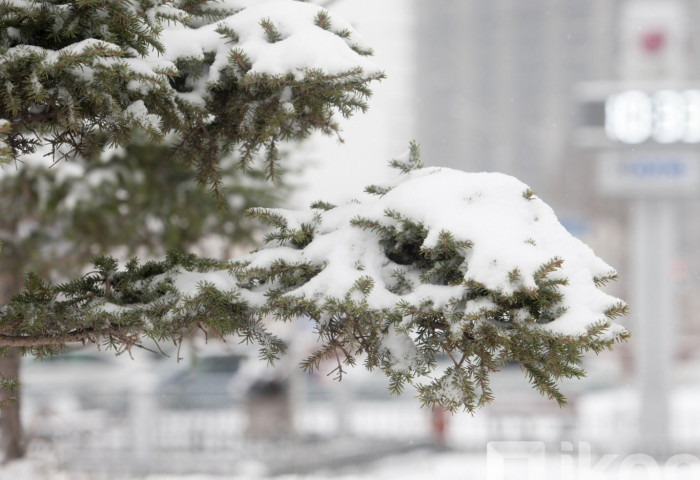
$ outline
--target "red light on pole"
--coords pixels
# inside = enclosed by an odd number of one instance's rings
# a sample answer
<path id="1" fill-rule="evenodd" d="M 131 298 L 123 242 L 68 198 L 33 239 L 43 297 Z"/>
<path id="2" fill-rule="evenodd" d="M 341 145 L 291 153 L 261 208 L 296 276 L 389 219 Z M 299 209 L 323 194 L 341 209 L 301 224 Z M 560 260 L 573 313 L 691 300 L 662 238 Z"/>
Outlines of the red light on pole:
<path id="1" fill-rule="evenodd" d="M 660 52 L 664 47 L 666 43 L 666 36 L 664 32 L 660 31 L 650 31 L 643 34 L 641 38 L 641 43 L 644 50 L 648 53 L 652 54 L 656 54 Z"/>

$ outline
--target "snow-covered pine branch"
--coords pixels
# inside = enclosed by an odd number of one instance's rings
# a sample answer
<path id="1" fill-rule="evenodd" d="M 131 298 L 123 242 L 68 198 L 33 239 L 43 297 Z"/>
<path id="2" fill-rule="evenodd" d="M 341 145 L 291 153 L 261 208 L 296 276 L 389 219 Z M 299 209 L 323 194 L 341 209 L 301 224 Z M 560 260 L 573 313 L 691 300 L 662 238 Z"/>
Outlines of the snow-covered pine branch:
<path id="1" fill-rule="evenodd" d="M 67 341 L 105 341 L 116 348 L 132 348 L 145 336 L 159 341 L 178 339 L 192 329 L 203 328 L 217 335 L 239 334 L 260 343 L 263 355 L 272 361 L 284 352 L 284 344 L 264 328 L 269 319 L 309 318 L 315 323 L 322 347 L 303 364 L 306 369 L 317 368 L 326 357 L 351 365 L 361 355 L 367 368 L 380 367 L 390 378 L 393 391 L 400 392 L 406 382 L 416 383 L 423 403 L 472 410 L 492 400 L 488 377 L 506 362 L 518 362 L 535 388 L 561 403 L 565 401 L 555 382 L 562 377 L 582 377 L 582 352 L 599 351 L 627 338 L 627 331 L 612 321 L 627 311 L 625 303 L 599 290 L 600 285 L 616 277 L 615 271 L 560 225 L 553 211 L 526 186 L 511 176 L 494 173 L 466 173 L 444 168 L 423 168 L 416 145 L 406 157 L 391 162 L 399 171 L 391 184 L 367 187 L 369 192 L 341 206 L 318 201 L 309 210 L 253 209 L 250 214 L 272 227 L 265 247 L 226 264 L 173 253 L 163 262 L 129 263 L 123 271 L 109 258 L 98 259 L 94 273 L 55 288 L 30 275 L 26 290 L 0 312 L 0 346 L 22 346 L 34 354 L 48 353 Z M 437 366 L 444 356 L 451 363 L 444 371 Z"/>
<path id="2" fill-rule="evenodd" d="M 33 152 L 40 145 L 49 144 L 55 159 L 83 154 L 102 144 L 128 145 L 135 128 L 146 133 L 151 139 L 172 141 L 179 156 L 199 168 L 201 180 L 218 187 L 217 169 L 220 159 L 234 152 L 244 166 L 259 149 L 265 149 L 268 176 L 277 177 L 278 141 L 302 139 L 315 129 L 331 134 L 338 131 L 335 114 L 347 115 L 366 108 L 369 82 L 384 77 L 366 57 L 372 53 L 347 23 L 333 17 L 321 7 L 293 0 L 205 2 L 154 0 L 91 2 L 78 1 L 0 0 L 0 117 L 12 122 L 7 142 L 14 155 Z"/>

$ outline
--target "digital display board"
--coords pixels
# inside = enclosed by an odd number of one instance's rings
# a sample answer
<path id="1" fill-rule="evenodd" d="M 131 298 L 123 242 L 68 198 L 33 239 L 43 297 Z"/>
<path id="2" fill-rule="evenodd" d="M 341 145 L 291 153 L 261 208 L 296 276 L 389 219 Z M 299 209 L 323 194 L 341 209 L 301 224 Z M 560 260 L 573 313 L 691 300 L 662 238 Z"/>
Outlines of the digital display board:
<path id="1" fill-rule="evenodd" d="M 686 143 L 691 144 L 700 143 L 700 90 L 692 89 L 679 90 L 663 89 L 650 92 L 641 90 L 630 89 L 608 95 L 604 102 L 605 113 L 604 126 L 606 135 L 609 140 L 626 144 L 638 144 L 650 141 L 662 144 Z"/>

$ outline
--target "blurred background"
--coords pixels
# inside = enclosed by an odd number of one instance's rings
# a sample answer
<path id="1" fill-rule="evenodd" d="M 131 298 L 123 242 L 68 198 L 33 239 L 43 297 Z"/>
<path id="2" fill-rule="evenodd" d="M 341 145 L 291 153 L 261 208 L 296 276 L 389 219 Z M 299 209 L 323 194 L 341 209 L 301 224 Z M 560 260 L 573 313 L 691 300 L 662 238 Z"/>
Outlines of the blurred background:
<path id="1" fill-rule="evenodd" d="M 405 151 L 411 138 L 421 144 L 424 163 L 470 171 L 500 171 L 520 178 L 554 209 L 563 224 L 622 275 L 608 291 L 630 303 L 630 316 L 622 321 L 632 333 L 631 340 L 613 351 L 585 357 L 588 378 L 562 385 L 570 403 L 563 409 L 533 391 L 518 367 L 507 367 L 492 379 L 496 401 L 475 415 L 424 410 L 410 392 L 391 398 L 383 375 L 356 369 L 338 384 L 322 370 L 311 377 L 295 367 L 312 348 L 310 325 L 287 325 L 278 332 L 292 344 L 288 360 L 271 369 L 259 364 L 255 350 L 234 342 L 204 346 L 204 338 L 195 339 L 168 358 L 143 353 L 136 361 L 85 348 L 43 363 L 27 359 L 22 366 L 23 412 L 31 463 L 0 470 L 0 479 L 21 473 L 60 479 L 61 471 L 92 478 L 148 478 L 193 474 L 257 478 L 269 475 L 309 475 L 313 478 L 414 478 L 447 474 L 462 478 L 484 478 L 486 446 L 489 441 L 539 441 L 556 457 L 565 444 L 575 452 L 588 447 L 595 457 L 641 453 L 661 462 L 678 453 L 700 457 L 700 235 L 698 188 L 700 181 L 700 37 L 694 19 L 700 18 L 700 0 L 589 0 L 581 3 L 558 0 L 431 0 L 329 0 L 328 8 L 349 20 L 375 49 L 375 59 L 388 76 L 376 87 L 368 112 L 344 122 L 343 142 L 320 136 L 288 153 L 292 165 L 283 194 L 259 200 L 290 207 L 305 206 L 318 198 L 337 203 L 387 176 L 387 161 Z M 231 255 L 225 235 L 189 247 L 208 256 Z"/>

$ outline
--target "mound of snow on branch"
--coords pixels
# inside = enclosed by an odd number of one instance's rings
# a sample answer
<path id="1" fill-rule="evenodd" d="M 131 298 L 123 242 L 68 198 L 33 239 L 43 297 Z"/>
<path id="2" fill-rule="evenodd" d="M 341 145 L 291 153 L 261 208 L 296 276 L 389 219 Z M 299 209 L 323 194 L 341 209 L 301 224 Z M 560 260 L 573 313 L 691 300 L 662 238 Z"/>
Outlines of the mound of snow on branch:
<path id="1" fill-rule="evenodd" d="M 343 298 L 362 277 L 371 277 L 375 284 L 366 297 L 369 309 L 393 309 L 402 301 L 416 306 L 429 299 L 436 310 L 465 297 L 470 285 L 478 284 L 498 295 L 512 295 L 516 289 L 537 290 L 536 278 L 543 267 L 554 259 L 562 260 L 559 266 L 546 274 L 548 279 L 568 280 L 558 287 L 564 299 L 556 305 L 560 315 L 541 326 L 550 332 L 569 336 L 585 335 L 590 325 L 606 320 L 605 311 L 622 302 L 598 289 L 595 279 L 612 277 L 616 273 L 586 245 L 571 235 L 558 221 L 552 209 L 533 194 L 525 184 L 510 176 L 498 173 L 468 173 L 446 168 L 425 168 L 402 174 L 395 185 L 382 195 L 364 197 L 326 211 L 268 210 L 285 218 L 288 230 L 304 229 L 303 225 L 315 225 L 312 241 L 302 249 L 287 245 L 270 246 L 246 257 L 250 269 L 267 268 L 279 258 L 289 263 L 310 263 L 322 267 L 320 273 L 286 295 L 320 300 L 326 297 Z M 415 267 L 399 264 L 389 259 L 377 233 L 357 227 L 359 218 L 364 222 L 376 222 L 388 227 L 400 228 L 401 217 L 421 225 L 427 232 L 421 249 L 434 249 L 441 240 L 441 232 L 450 232 L 457 242 L 464 242 L 463 283 L 447 285 L 421 282 L 420 273 Z M 396 270 L 405 272 L 413 288 L 400 294 L 392 293 Z M 468 300 L 463 307 L 466 314 L 494 306 L 488 298 Z M 625 331 L 622 327 L 613 324 L 609 334 Z"/>

